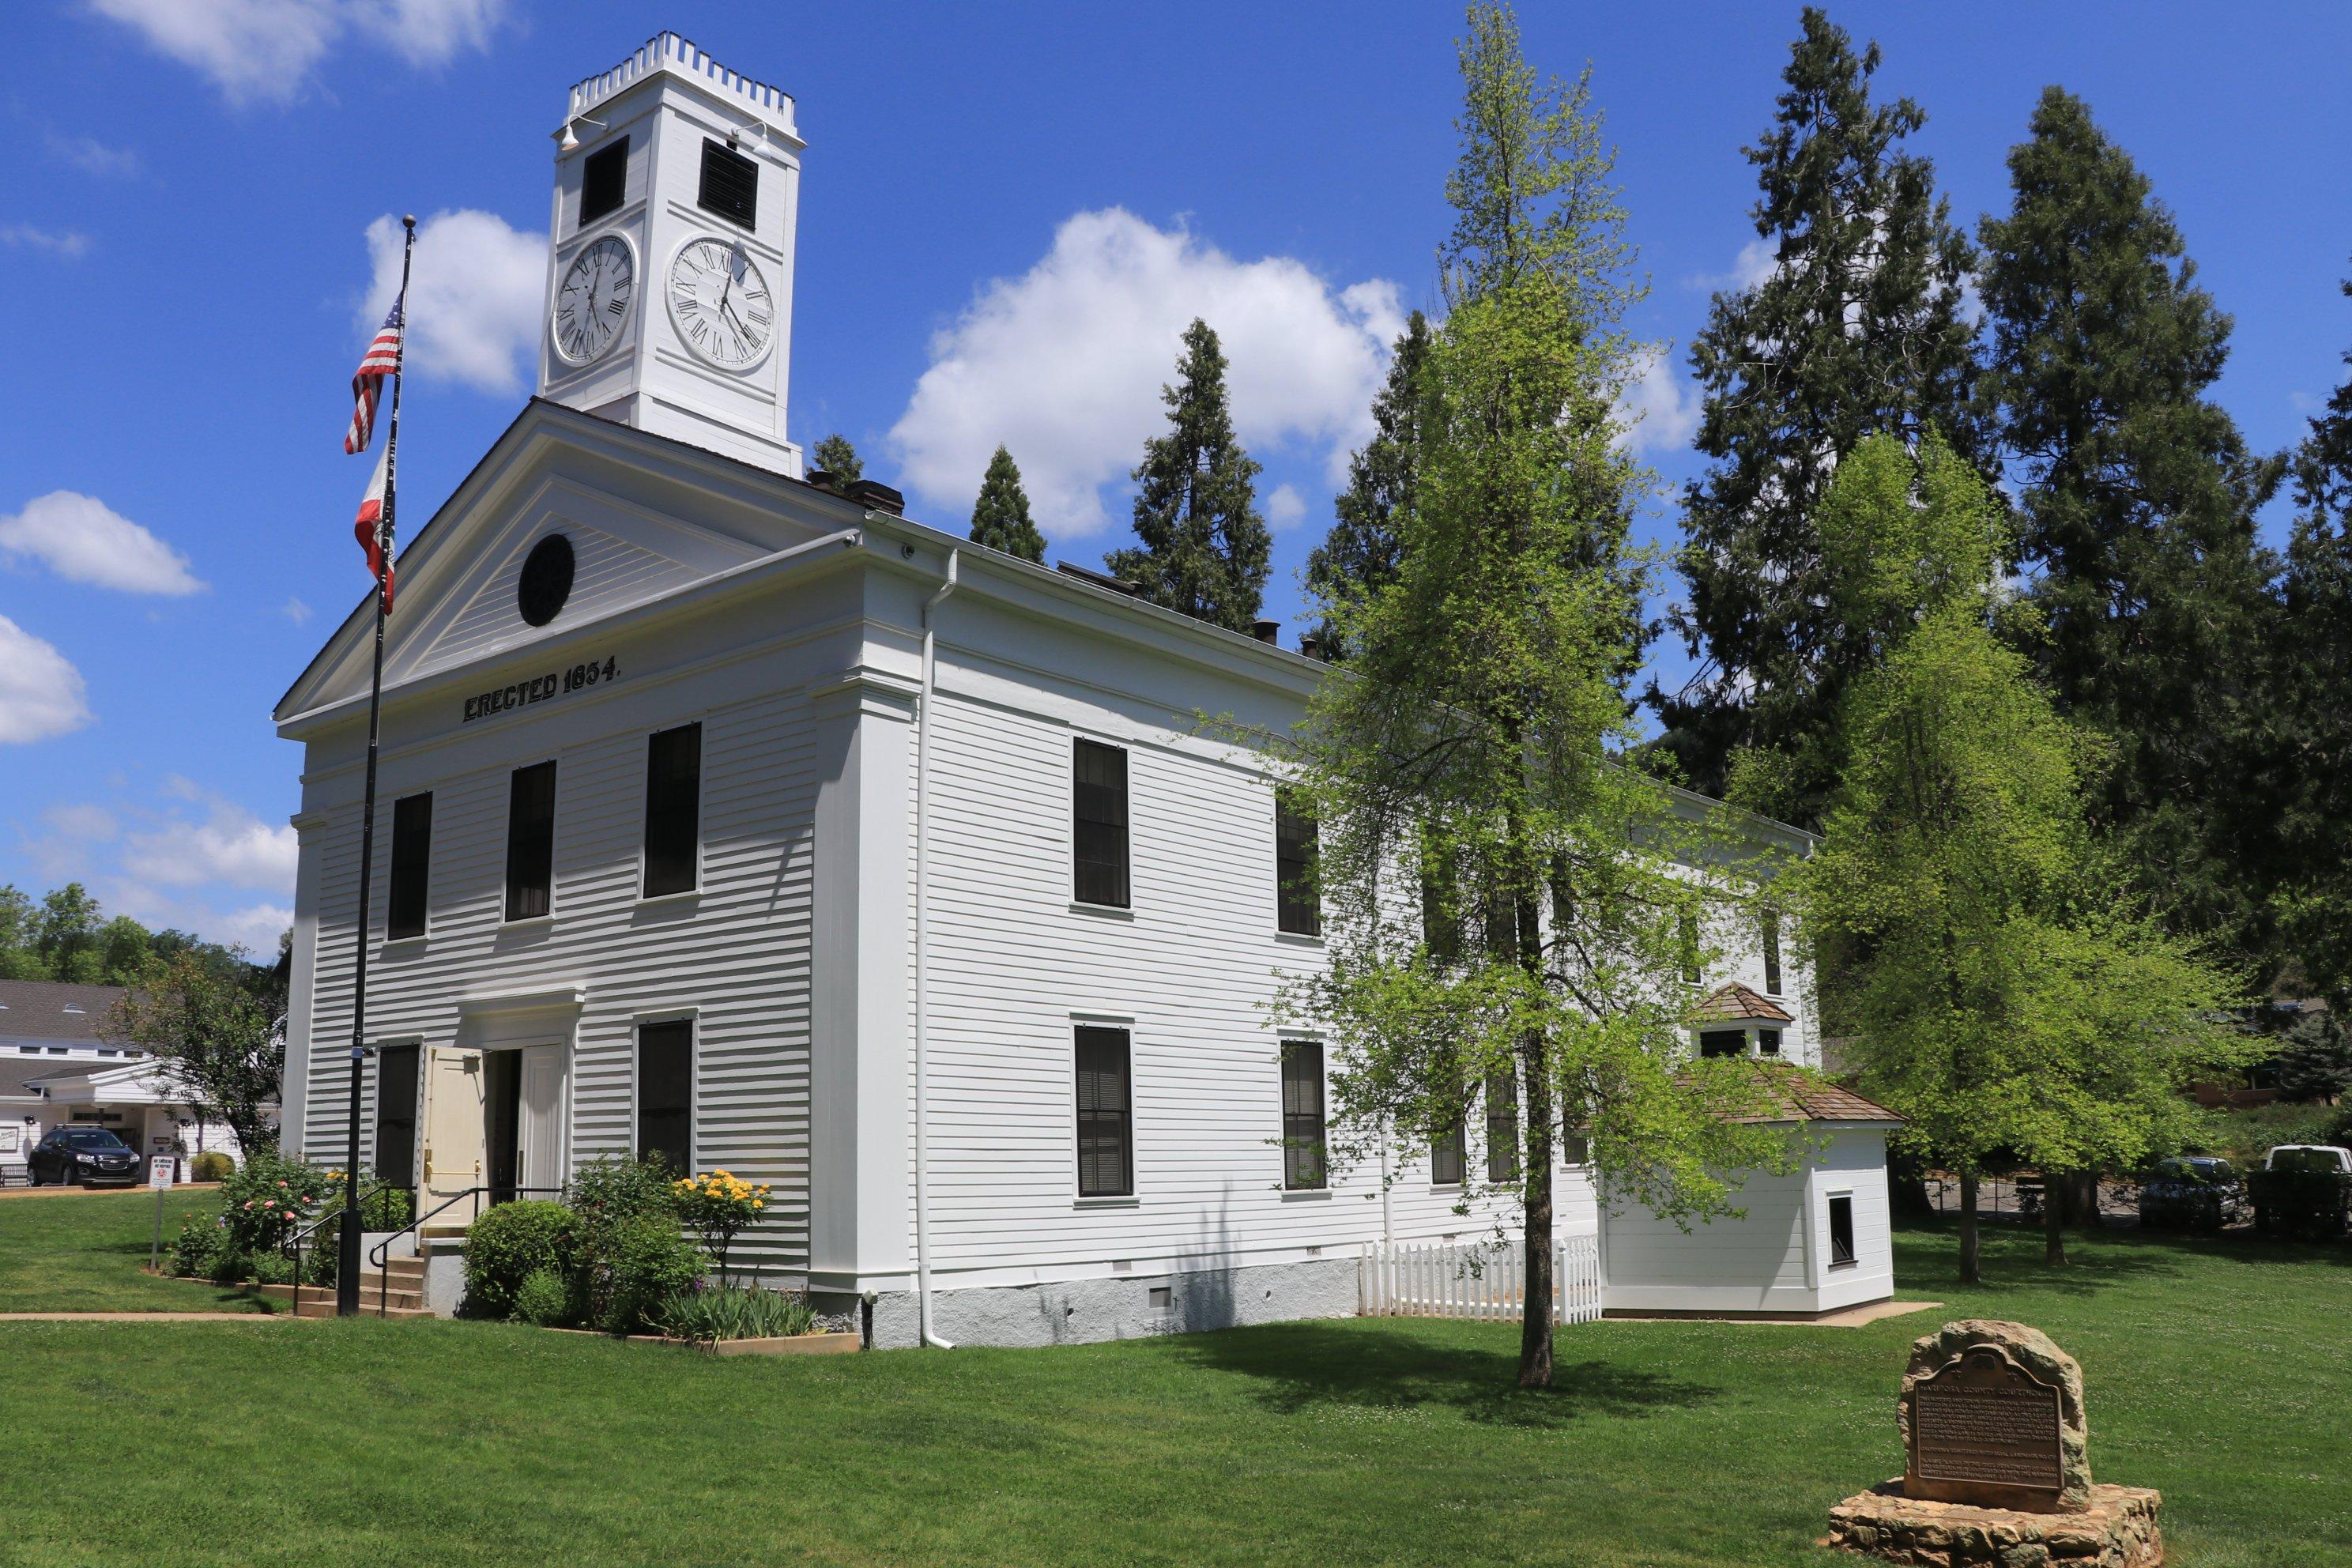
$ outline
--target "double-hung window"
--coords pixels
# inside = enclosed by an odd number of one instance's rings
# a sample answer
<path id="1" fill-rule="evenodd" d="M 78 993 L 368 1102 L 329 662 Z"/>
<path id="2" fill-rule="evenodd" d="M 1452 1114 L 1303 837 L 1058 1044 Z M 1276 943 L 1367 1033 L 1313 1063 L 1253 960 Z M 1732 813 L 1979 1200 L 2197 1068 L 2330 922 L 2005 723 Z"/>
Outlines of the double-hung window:
<path id="1" fill-rule="evenodd" d="M 1277 926 L 1280 932 L 1313 936 L 1320 933 L 1319 895 L 1316 884 L 1318 825 L 1305 802 L 1289 790 L 1276 792 L 1276 863 L 1277 880 Z"/>
<path id="2" fill-rule="evenodd" d="M 692 1174 L 693 1022 L 689 1018 L 642 1023 L 637 1029 L 636 1149 L 639 1159 L 657 1159 L 677 1175 Z"/>
<path id="3" fill-rule="evenodd" d="M 698 810 L 701 779 L 701 724 L 695 722 L 654 733 L 648 741 L 644 849 L 644 896 L 649 898 L 690 891 L 697 888 L 698 854 Z"/>
<path id="4" fill-rule="evenodd" d="M 1284 1043 L 1281 1059 L 1282 1121 L 1285 1189 L 1294 1191 L 1324 1189 L 1328 1184 L 1326 1166 L 1326 1133 L 1323 1051 L 1320 1042 L 1296 1040 Z"/>
<path id="5" fill-rule="evenodd" d="M 1517 1084 L 1515 1074 L 1507 1068 L 1488 1075 L 1485 1087 L 1487 1177 L 1496 1184 L 1516 1182 L 1520 1176 Z"/>
<path id="6" fill-rule="evenodd" d="M 1073 831 L 1074 899 L 1079 903 L 1123 909 L 1131 907 L 1129 871 L 1129 824 L 1127 752 L 1119 748 L 1082 739 L 1075 741 L 1073 758 Z"/>
<path id="7" fill-rule="evenodd" d="M 551 761 L 516 770 L 511 775 L 506 877 L 505 919 L 511 921 L 545 916 L 551 913 L 556 780 L 556 763 Z"/>
<path id="8" fill-rule="evenodd" d="M 429 870 L 433 798 L 430 792 L 400 798 L 394 802 L 386 929 L 388 940 L 399 940 L 425 934 L 429 900 Z"/>
<path id="9" fill-rule="evenodd" d="M 1462 1121 L 1458 1121 L 1440 1131 L 1433 1138 L 1431 1152 L 1432 1183 L 1439 1186 L 1461 1185 L 1465 1180 L 1466 1169 L 1466 1145 L 1465 1130 Z"/>
<path id="10" fill-rule="evenodd" d="M 1111 1026 L 1079 1025 L 1075 1029 L 1076 1122 L 1077 1194 L 1080 1198 L 1132 1196 L 1134 1192 L 1130 1038 L 1127 1029 Z"/>

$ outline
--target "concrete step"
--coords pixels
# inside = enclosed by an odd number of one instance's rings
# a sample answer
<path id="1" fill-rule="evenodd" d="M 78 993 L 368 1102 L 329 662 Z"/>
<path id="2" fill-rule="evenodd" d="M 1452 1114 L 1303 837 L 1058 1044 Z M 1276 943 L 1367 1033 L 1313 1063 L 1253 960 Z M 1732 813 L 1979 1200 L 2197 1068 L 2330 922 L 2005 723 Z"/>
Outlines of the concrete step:
<path id="1" fill-rule="evenodd" d="M 362 1298 L 362 1317 L 402 1320 L 426 1318 L 433 1315 L 420 1306 L 397 1305 L 398 1297 L 380 1313 L 373 1296 Z M 337 1314 L 335 1301 L 331 1292 L 314 1299 L 307 1293 L 296 1310 L 296 1316 L 304 1319 L 334 1318 Z"/>
<path id="2" fill-rule="evenodd" d="M 388 1308 L 423 1310 L 425 1303 L 422 1289 L 403 1289 L 403 1282 L 395 1279 L 387 1284 L 373 1273 L 364 1273 L 361 1281 L 361 1301 L 367 1310 L 373 1311 L 380 1301 Z M 314 1300 L 332 1304 L 336 1294 L 333 1285 L 305 1285 L 300 1288 L 299 1300 L 305 1314 Z M 257 1287 L 257 1293 L 268 1299 L 290 1302 L 296 1300 L 297 1288 L 290 1284 L 267 1284 Z"/>

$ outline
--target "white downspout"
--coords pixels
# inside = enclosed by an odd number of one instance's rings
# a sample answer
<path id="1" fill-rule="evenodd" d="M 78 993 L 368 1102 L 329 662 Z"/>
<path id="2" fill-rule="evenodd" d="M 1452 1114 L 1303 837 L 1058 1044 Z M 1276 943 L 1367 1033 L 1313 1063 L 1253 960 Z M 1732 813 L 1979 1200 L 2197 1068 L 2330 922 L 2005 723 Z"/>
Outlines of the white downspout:
<path id="1" fill-rule="evenodd" d="M 915 914 L 914 1076 L 915 1149 L 915 1195 L 914 1209 L 919 1338 L 923 1345 L 944 1349 L 955 1348 L 933 1330 L 929 1252 L 927 1132 L 927 961 L 928 930 L 926 854 L 928 829 L 928 774 L 930 759 L 929 721 L 935 679 L 935 610 L 958 586 L 961 551 L 950 548 L 941 585 L 923 605 L 920 687 L 917 718 L 918 757 L 915 781 L 914 890 Z"/>

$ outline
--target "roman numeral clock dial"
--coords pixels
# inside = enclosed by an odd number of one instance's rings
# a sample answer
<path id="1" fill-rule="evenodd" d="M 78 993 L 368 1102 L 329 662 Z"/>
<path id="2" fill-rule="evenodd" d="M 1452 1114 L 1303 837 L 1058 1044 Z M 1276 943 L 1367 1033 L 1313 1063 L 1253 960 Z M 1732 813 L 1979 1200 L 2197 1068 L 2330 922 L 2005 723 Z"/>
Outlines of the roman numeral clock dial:
<path id="1" fill-rule="evenodd" d="M 765 277 L 741 245 L 707 236 L 688 240 L 679 249 L 668 268 L 666 291 L 672 318 L 681 338 L 697 355 L 720 369 L 739 372 L 763 358 L 773 338 L 774 301 Z"/>
<path id="2" fill-rule="evenodd" d="M 632 305 L 636 279 L 635 254 L 626 240 L 616 235 L 607 235 L 583 248 L 572 260 L 557 289 L 550 324 L 557 354 L 572 365 L 584 364 L 603 354 L 617 339 Z"/>

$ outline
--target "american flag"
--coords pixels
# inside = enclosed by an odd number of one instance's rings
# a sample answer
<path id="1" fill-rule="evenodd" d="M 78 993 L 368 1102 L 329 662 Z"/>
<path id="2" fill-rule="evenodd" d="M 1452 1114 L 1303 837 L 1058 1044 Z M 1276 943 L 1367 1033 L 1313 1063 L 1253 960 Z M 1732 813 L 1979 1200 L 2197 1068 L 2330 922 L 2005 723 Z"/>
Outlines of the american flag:
<path id="1" fill-rule="evenodd" d="M 400 367 L 404 325 L 404 300 L 396 298 L 382 326 L 364 353 L 352 384 L 356 402 L 343 447 L 347 454 L 362 453 L 370 444 L 374 416 L 384 377 L 397 373 Z"/>

